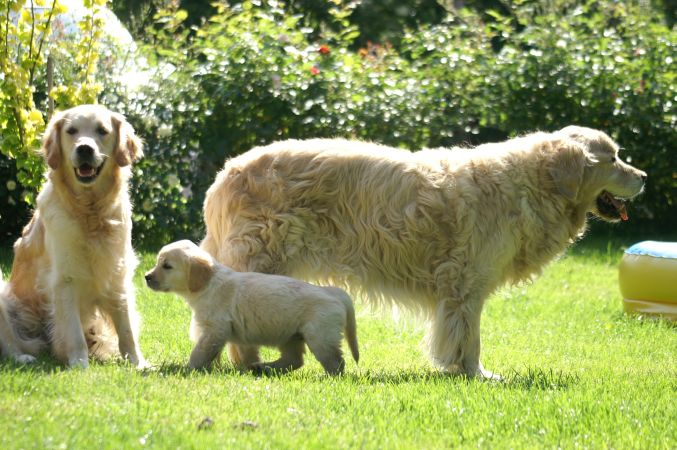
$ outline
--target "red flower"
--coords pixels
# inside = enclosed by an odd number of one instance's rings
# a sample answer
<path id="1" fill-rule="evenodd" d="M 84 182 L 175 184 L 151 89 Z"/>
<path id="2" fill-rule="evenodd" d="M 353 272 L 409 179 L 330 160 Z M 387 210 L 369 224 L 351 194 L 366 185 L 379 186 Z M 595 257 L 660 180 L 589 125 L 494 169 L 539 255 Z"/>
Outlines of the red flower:
<path id="1" fill-rule="evenodd" d="M 320 69 L 315 66 L 311 67 L 310 71 L 312 75 L 318 75 L 320 73 Z"/>
<path id="2" fill-rule="evenodd" d="M 317 51 L 323 55 L 327 55 L 330 53 L 330 49 L 329 46 L 325 45 L 321 45 Z"/>

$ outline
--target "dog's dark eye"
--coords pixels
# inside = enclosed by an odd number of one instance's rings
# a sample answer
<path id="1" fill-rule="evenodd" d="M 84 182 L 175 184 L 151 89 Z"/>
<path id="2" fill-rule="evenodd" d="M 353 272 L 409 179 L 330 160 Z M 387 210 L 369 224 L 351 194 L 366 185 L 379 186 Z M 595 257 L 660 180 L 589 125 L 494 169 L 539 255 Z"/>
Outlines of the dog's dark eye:
<path id="1" fill-rule="evenodd" d="M 108 134 L 109 132 L 107 129 L 101 126 L 99 126 L 96 131 L 99 135 L 104 136 Z"/>
<path id="2" fill-rule="evenodd" d="M 77 129 L 73 127 L 69 127 L 66 131 L 69 135 L 73 135 L 77 133 L 78 131 Z"/>
<path id="3" fill-rule="evenodd" d="M 165 262 L 164 264 L 163 262 L 162 268 L 166 270 L 168 270 L 172 269 L 172 266 Z"/>

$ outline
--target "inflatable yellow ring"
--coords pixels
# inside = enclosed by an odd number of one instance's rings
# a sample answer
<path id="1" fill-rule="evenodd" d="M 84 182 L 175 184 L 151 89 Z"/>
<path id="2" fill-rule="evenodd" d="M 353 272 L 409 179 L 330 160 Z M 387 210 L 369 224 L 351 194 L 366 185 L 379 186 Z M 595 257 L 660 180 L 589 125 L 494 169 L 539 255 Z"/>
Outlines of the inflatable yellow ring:
<path id="1" fill-rule="evenodd" d="M 642 314 L 660 315 L 673 320 L 677 319 L 677 242 L 644 241 L 636 244 L 626 250 L 621 260 L 619 268 L 619 280 L 620 290 L 623 297 L 624 310 L 629 313 Z"/>

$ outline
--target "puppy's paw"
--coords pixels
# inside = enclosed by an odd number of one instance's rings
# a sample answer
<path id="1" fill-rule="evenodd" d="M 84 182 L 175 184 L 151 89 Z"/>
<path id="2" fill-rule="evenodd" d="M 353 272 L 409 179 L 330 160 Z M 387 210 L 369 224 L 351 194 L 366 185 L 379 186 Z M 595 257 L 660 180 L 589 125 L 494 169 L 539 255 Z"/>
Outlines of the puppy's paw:
<path id="1" fill-rule="evenodd" d="M 31 364 L 36 362 L 37 360 L 34 356 L 27 354 L 18 354 L 13 356 L 13 360 L 18 363 L 21 364 Z"/>
<path id="2" fill-rule="evenodd" d="M 262 362 L 257 362 L 249 365 L 248 368 L 251 372 L 257 375 L 263 375 L 265 371 L 270 369 L 271 368 L 264 363 Z"/>
<path id="3" fill-rule="evenodd" d="M 249 369 L 253 374 L 261 376 L 262 375 L 267 376 L 271 376 L 283 373 L 284 371 L 274 367 L 265 362 L 256 362 L 258 363 L 253 363 L 249 365 Z"/>

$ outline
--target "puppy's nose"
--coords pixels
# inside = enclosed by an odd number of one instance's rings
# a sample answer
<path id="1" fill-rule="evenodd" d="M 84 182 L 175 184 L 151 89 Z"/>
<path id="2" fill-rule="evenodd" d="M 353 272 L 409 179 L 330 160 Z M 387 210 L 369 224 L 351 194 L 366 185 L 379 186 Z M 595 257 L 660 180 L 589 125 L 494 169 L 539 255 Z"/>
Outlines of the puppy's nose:
<path id="1" fill-rule="evenodd" d="M 83 144 L 76 147 L 76 152 L 78 157 L 81 158 L 90 158 L 92 157 L 94 153 L 94 149 L 90 146 L 85 144 Z"/>
<path id="2" fill-rule="evenodd" d="M 642 182 L 646 182 L 647 178 L 648 177 L 646 173 L 643 172 L 641 175 Z"/>
<path id="3" fill-rule="evenodd" d="M 146 274 L 145 275 L 145 279 L 147 283 L 151 281 L 152 279 L 152 274 L 148 273 Z"/>

